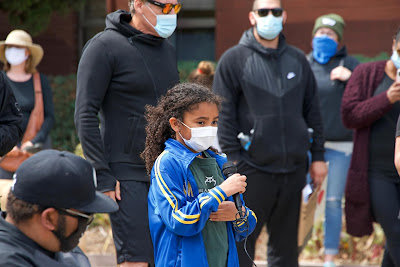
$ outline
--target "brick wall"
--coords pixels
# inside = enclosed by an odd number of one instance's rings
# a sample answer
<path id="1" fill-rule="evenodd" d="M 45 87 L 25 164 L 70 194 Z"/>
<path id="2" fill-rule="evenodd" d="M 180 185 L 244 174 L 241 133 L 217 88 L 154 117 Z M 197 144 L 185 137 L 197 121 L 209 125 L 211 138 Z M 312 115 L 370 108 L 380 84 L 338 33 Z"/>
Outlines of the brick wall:
<path id="1" fill-rule="evenodd" d="M 129 10 L 128 6 L 129 0 L 106 0 L 107 13 L 109 13 L 119 9 Z"/>
<path id="2" fill-rule="evenodd" d="M 333 1 L 321 0 L 300 0 L 296 1 L 290 0 L 284 0 L 284 7 L 288 13 L 288 19 L 283 31 L 285 34 L 289 43 L 298 47 L 304 51 L 309 52 L 311 48 L 311 33 L 315 18 L 321 15 L 329 13 L 337 13 L 343 16 L 347 24 L 344 36 L 344 42 L 347 46 L 351 55 L 355 53 L 370 56 L 374 56 L 382 51 L 391 52 L 392 37 L 400 23 L 400 1 L 396 0 L 337 0 Z M 224 51 L 233 45 L 237 44 L 244 30 L 248 29 L 250 26 L 248 14 L 252 7 L 253 0 L 216 0 L 216 18 L 217 22 L 216 31 L 216 55 L 218 59 Z"/>
<path id="3" fill-rule="evenodd" d="M 51 22 L 47 30 L 39 35 L 33 38 L 34 43 L 40 44 L 43 48 L 45 53 L 43 59 L 38 67 L 39 71 L 46 74 L 50 74 L 54 75 L 59 74 L 68 74 L 75 73 L 77 69 L 78 59 L 77 39 L 78 21 L 78 16 L 74 13 L 67 15 L 53 14 Z M 3 13 L 0 13 L 0 40 L 5 40 L 8 34 L 12 29 L 7 20 L 7 15 Z"/>

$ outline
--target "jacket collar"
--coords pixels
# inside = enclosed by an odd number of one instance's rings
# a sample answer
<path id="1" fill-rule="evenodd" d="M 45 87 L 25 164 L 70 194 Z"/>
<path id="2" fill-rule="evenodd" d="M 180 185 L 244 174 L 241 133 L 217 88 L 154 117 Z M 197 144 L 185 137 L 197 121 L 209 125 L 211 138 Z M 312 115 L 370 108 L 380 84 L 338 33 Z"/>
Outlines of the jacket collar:
<path id="1" fill-rule="evenodd" d="M 201 155 L 201 151 L 200 153 L 195 153 L 191 151 L 177 140 L 170 138 L 165 142 L 165 146 L 166 146 L 165 150 L 172 154 L 180 160 L 181 160 L 185 168 L 186 170 L 192 162 L 196 156 Z M 218 165 L 221 167 L 224 162 L 226 162 L 226 156 L 227 155 L 223 154 L 216 153 L 210 150 L 206 150 L 211 157 L 216 158 Z"/>
<path id="2" fill-rule="evenodd" d="M 114 12 L 107 15 L 106 20 L 106 30 L 113 30 L 118 32 L 131 40 L 131 39 L 140 41 L 149 45 L 156 46 L 161 45 L 165 39 L 160 37 L 155 36 L 150 34 L 146 34 L 132 27 L 129 23 L 132 17 L 129 11 L 119 10 Z"/>
<path id="3" fill-rule="evenodd" d="M 242 45 L 247 47 L 262 54 L 278 57 L 279 56 L 286 50 L 287 46 L 286 39 L 282 32 L 279 35 L 279 40 L 278 47 L 277 49 L 267 48 L 260 44 L 257 40 L 254 35 L 254 27 L 252 27 L 244 32 L 239 42 L 239 45 Z"/>
<path id="4" fill-rule="evenodd" d="M 15 226 L 9 223 L 3 218 L 5 213 L 2 213 L 2 215 L 0 218 L 0 234 L 3 232 L 7 233 L 7 234 L 10 238 L 10 242 L 14 242 L 11 240 L 19 240 L 19 242 L 23 243 L 28 246 L 32 248 L 33 250 L 37 250 L 40 251 L 48 256 L 53 256 L 56 254 L 51 252 L 44 249 L 31 239 L 28 237 Z"/>

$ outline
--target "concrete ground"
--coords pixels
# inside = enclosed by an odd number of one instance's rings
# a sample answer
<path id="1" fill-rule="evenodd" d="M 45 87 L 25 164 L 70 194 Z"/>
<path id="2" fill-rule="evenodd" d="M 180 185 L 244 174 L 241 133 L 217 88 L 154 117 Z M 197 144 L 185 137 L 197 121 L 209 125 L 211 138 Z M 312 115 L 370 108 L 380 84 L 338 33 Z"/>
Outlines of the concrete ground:
<path id="1" fill-rule="evenodd" d="M 114 267 L 118 265 L 116 265 L 115 256 L 113 255 L 107 255 L 89 254 L 88 256 L 91 263 L 92 267 Z M 322 267 L 322 264 L 309 263 L 305 262 L 301 262 L 299 267 Z M 373 267 L 379 267 L 376 265 L 337 265 L 337 267 L 366 267 L 364 266 Z M 255 262 L 257 266 L 258 267 L 267 267 L 266 262 L 264 261 L 257 261 Z"/>

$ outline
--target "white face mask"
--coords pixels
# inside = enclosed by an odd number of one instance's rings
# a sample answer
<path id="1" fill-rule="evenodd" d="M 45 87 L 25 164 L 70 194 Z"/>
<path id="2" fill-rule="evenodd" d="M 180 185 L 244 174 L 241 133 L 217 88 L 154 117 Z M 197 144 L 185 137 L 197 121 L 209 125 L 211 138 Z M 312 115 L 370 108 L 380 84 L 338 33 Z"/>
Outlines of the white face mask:
<path id="1" fill-rule="evenodd" d="M 24 48 L 11 47 L 7 47 L 5 51 L 5 55 L 7 62 L 11 65 L 18 65 L 24 62 L 29 56 L 30 55 L 26 55 L 26 49 Z"/>
<path id="2" fill-rule="evenodd" d="M 183 138 L 179 131 L 178 133 L 181 137 L 186 145 L 195 151 L 200 152 L 201 152 L 208 149 L 208 148 L 214 144 L 214 141 L 217 135 L 217 133 L 218 127 L 209 126 L 205 127 L 199 127 L 191 128 L 187 126 L 187 125 L 180 121 L 181 124 L 185 126 L 191 130 L 191 139 L 187 140 Z"/>
<path id="3" fill-rule="evenodd" d="M 177 26 L 177 15 L 175 14 L 170 14 L 156 15 L 149 6 L 147 2 L 146 6 L 156 17 L 157 21 L 156 26 L 153 26 L 146 17 L 142 14 L 146 21 L 153 27 L 160 37 L 165 38 L 167 38 L 171 36 L 175 30 Z"/>

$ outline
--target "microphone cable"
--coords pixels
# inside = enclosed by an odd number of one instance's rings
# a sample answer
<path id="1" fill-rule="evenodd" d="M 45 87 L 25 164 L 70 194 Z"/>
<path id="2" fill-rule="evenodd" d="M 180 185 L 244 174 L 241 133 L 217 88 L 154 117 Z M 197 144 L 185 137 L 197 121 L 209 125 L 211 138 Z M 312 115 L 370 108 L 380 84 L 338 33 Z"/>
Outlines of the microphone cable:
<path id="1" fill-rule="evenodd" d="M 244 244 L 244 250 L 246 254 L 250 260 L 253 264 L 253 266 L 257 267 L 253 260 L 249 254 L 247 250 L 247 243 L 249 228 L 249 223 L 245 212 L 242 210 L 243 211 L 238 211 L 235 216 L 234 230 L 239 233 L 243 233 L 246 232 L 246 234 Z M 245 227 L 243 230 L 239 229 L 239 223 L 241 226 L 244 222 L 245 226 Z"/>

